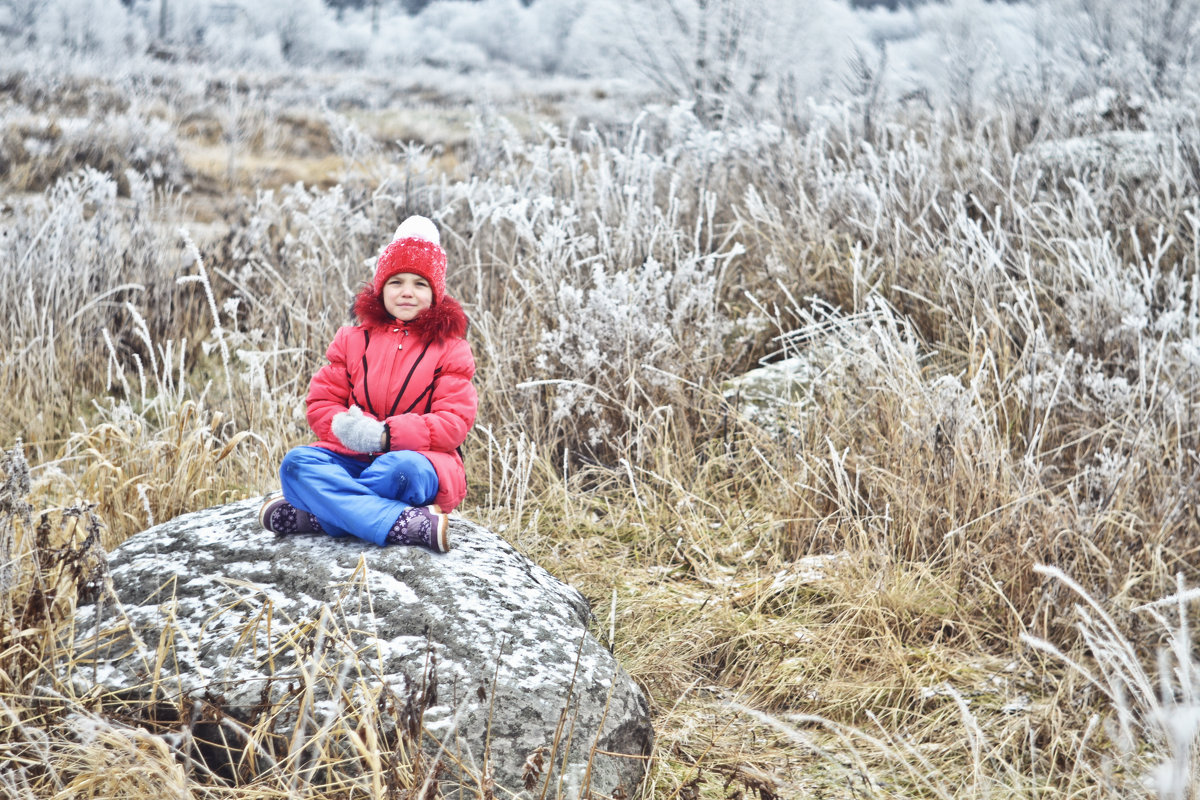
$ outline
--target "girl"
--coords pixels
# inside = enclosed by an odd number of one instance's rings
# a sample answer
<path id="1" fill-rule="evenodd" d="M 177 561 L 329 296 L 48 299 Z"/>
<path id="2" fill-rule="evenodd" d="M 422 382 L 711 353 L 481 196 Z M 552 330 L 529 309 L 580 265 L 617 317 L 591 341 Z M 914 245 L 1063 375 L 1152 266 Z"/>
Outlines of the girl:
<path id="1" fill-rule="evenodd" d="M 406 218 L 378 259 L 374 279 L 356 297 L 354 310 L 360 324 L 339 328 L 326 353 L 328 363 L 313 376 L 307 399 L 307 419 L 319 441 L 289 450 L 281 464 L 282 496 L 269 497 L 260 509 L 261 526 L 278 534 L 324 532 L 332 536 L 350 535 L 378 544 L 421 545 L 442 553 L 449 549 L 447 513 L 457 506 L 466 494 L 465 471 L 458 451 L 475 419 L 478 399 L 472 381 L 475 369 L 472 352 L 464 337 L 468 321 L 459 303 L 445 295 L 446 256 L 435 225 L 424 216 Z"/>

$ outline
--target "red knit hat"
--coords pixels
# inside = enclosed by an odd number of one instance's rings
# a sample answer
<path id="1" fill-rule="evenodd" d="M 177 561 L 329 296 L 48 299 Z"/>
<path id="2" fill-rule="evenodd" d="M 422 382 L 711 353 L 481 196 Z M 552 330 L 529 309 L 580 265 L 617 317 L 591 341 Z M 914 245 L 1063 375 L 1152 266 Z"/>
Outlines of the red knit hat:
<path id="1" fill-rule="evenodd" d="M 436 305 L 444 295 L 445 290 L 446 254 L 440 246 L 440 238 L 437 228 L 431 220 L 422 216 L 410 216 L 402 222 L 395 232 L 392 242 L 386 246 L 378 259 L 373 284 L 373 293 L 378 296 L 389 278 L 399 273 L 412 273 L 425 278 L 431 286 L 433 297 L 432 304 Z"/>

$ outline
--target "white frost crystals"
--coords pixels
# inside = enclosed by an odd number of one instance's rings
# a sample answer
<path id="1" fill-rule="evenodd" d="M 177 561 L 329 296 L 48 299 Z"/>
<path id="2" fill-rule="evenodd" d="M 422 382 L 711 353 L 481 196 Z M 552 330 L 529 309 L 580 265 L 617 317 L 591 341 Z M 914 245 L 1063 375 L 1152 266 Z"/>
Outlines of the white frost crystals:
<path id="1" fill-rule="evenodd" d="M 822 415 L 830 405 L 855 404 L 875 395 L 898 416 L 896 424 L 904 430 L 904 440 L 914 447 L 975 454 L 982 460 L 997 458 L 1003 446 L 981 396 L 981 383 L 989 379 L 981 370 L 968 385 L 957 376 L 932 373 L 924 367 L 925 356 L 912 326 L 876 294 L 871 296 L 860 314 L 845 314 L 814 301 L 809 308 L 798 311 L 802 324 L 780 338 L 784 357 L 725 382 L 723 394 L 750 421 L 774 437 L 802 437 L 813 422 L 809 415 Z"/>

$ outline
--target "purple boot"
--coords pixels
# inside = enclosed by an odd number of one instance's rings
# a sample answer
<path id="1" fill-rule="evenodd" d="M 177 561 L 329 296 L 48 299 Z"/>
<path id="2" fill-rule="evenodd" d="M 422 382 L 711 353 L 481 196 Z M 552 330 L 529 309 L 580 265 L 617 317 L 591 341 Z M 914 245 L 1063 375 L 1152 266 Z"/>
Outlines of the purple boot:
<path id="1" fill-rule="evenodd" d="M 392 544 L 415 545 L 426 547 L 436 552 L 447 552 L 450 548 L 448 529 L 448 517 L 441 512 L 440 506 L 432 505 L 425 507 L 411 507 L 402 512 L 387 534 L 385 543 Z"/>
<path id="2" fill-rule="evenodd" d="M 316 517 L 310 513 L 296 508 L 286 501 L 282 495 L 277 495 L 266 500 L 260 510 L 259 517 L 262 527 L 279 535 L 285 535 L 309 533 L 319 533 L 323 531 Z"/>

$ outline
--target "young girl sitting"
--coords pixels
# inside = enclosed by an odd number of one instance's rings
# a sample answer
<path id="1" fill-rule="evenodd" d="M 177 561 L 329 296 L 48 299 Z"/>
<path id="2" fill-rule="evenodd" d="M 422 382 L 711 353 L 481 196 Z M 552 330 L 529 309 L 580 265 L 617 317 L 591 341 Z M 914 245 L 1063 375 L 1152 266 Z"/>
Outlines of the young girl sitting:
<path id="1" fill-rule="evenodd" d="M 281 463 L 282 496 L 268 497 L 260 511 L 261 526 L 278 534 L 324 532 L 332 536 L 351 535 L 376 544 L 421 545 L 442 553 L 449 549 L 447 515 L 466 495 L 465 472 L 459 450 L 476 418 L 477 394 L 471 382 L 476 367 L 466 339 L 467 319 L 459 303 L 445 295 L 446 256 L 435 225 L 424 216 L 406 218 L 378 259 L 374 280 L 359 293 L 353 306 L 359 325 L 340 327 L 327 350 L 328 363 L 313 376 L 307 398 L 307 419 L 319 441 L 289 450 Z"/>

